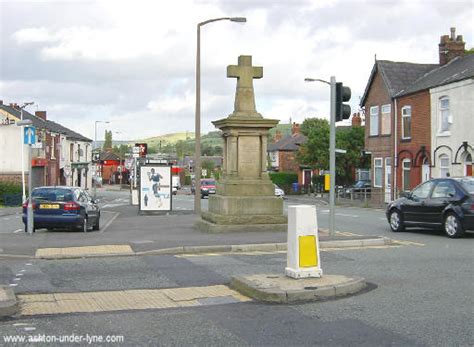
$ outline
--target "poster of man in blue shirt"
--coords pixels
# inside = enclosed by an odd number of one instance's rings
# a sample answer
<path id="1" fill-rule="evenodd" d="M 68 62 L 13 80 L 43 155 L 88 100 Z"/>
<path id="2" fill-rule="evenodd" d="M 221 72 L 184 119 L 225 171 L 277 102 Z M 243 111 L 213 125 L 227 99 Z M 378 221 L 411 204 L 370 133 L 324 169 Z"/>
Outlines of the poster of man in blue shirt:
<path id="1" fill-rule="evenodd" d="M 154 165 L 147 164 L 140 167 L 140 211 L 171 211 L 171 166 Z"/>

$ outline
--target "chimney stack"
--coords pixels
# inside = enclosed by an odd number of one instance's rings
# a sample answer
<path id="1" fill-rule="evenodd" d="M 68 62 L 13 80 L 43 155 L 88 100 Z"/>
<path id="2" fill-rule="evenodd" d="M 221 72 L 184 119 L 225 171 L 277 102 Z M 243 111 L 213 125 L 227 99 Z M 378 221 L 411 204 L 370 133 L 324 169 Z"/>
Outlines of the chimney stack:
<path id="1" fill-rule="evenodd" d="M 35 116 L 36 116 L 44 120 L 47 120 L 47 112 L 45 111 L 35 111 Z"/>
<path id="2" fill-rule="evenodd" d="M 352 117 L 352 127 L 361 127 L 362 120 L 359 113 L 354 113 Z"/>
<path id="3" fill-rule="evenodd" d="M 295 122 L 293 122 L 292 127 L 292 136 L 299 135 L 300 133 L 300 128 L 299 124 L 298 124 Z"/>
<path id="4" fill-rule="evenodd" d="M 461 35 L 456 36 L 455 32 L 456 28 L 451 26 L 450 31 L 450 35 L 444 35 L 440 37 L 439 50 L 439 63 L 441 66 L 446 64 L 450 61 L 455 58 L 464 56 L 465 52 L 465 42 L 463 42 L 463 36 Z"/>
<path id="5" fill-rule="evenodd" d="M 281 140 L 282 139 L 282 135 L 281 131 L 277 130 L 276 130 L 273 141 L 275 143 Z"/>

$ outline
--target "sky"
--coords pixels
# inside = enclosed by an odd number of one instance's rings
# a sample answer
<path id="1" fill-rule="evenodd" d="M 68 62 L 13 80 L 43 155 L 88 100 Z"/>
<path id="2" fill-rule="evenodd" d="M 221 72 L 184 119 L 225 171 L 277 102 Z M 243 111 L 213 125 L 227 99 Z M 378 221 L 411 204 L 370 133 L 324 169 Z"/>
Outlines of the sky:
<path id="1" fill-rule="evenodd" d="M 363 94 L 375 59 L 421 63 L 438 63 L 438 45 L 441 35 L 449 34 L 451 27 L 456 27 L 456 34 L 462 35 L 468 49 L 474 46 L 474 0 L 429 1 L 323 0 L 147 0 L 0 0 L 0 99 L 5 103 L 35 102 L 27 111 L 46 110 L 49 118 L 94 140 L 96 121 L 107 121 L 111 123 L 97 123 L 98 140 L 102 140 L 106 129 L 112 131 L 115 140 L 133 140 L 176 132 L 194 132 L 195 102 L 196 34 L 197 24 L 208 19 L 223 17 L 246 17 L 246 24 L 221 20 L 201 27 L 201 101 L 202 133 L 215 130 L 212 121 L 224 118 L 233 112 L 236 79 L 226 77 L 226 66 L 237 64 L 238 55 L 251 55 L 255 66 L 263 66 L 263 78 L 254 80 L 256 108 L 265 118 L 278 119 L 281 123 L 298 122 L 310 117 L 329 118 L 329 85 L 316 82 L 303 82 L 306 77 L 327 80 L 332 76 L 352 90 L 351 106 L 353 112 L 359 111 L 359 99 Z"/>

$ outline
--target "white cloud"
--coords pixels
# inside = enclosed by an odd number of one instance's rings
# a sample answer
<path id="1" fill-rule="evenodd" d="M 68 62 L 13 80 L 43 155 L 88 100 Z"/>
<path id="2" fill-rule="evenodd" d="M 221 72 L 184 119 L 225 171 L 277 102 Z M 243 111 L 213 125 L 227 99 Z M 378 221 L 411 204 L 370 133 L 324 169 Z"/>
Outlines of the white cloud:
<path id="1" fill-rule="evenodd" d="M 329 112 L 329 90 L 325 84 L 304 82 L 305 77 L 328 79 L 333 75 L 352 89 L 351 103 L 355 112 L 374 62 L 374 58 L 398 61 L 436 62 L 439 36 L 449 33 L 449 26 L 455 26 L 469 47 L 473 47 L 472 1 L 458 1 L 446 3 L 425 1 L 377 1 L 295 0 L 281 1 L 267 0 L 159 1 L 147 0 L 30 1 L 0 3 L 5 9 L 1 26 L 2 53 L 0 94 L 6 102 L 36 101 L 54 119 L 91 137 L 94 132 L 94 119 L 112 119 L 108 127 L 122 133 L 120 137 L 132 139 L 182 130 L 194 131 L 196 24 L 203 20 L 225 16 L 246 16 L 248 23 L 242 24 L 225 21 L 204 26 L 201 32 L 201 109 L 203 131 L 213 130 L 212 121 L 232 113 L 236 79 L 226 79 L 226 65 L 237 64 L 237 57 L 242 54 L 252 54 L 254 65 L 264 66 L 264 78 L 254 82 L 257 108 L 264 117 L 300 121 L 309 116 L 325 117 Z"/>

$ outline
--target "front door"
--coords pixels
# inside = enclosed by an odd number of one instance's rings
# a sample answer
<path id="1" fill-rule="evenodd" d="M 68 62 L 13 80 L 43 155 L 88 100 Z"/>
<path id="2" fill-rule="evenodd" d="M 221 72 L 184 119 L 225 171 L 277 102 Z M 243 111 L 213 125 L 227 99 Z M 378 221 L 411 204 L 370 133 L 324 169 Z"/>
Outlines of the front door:
<path id="1" fill-rule="evenodd" d="M 311 183 L 311 170 L 304 170 L 304 181 L 303 183 L 305 187 L 308 187 Z"/>
<path id="2" fill-rule="evenodd" d="M 385 172 L 384 189 L 385 195 L 384 199 L 385 203 L 389 203 L 392 201 L 391 196 L 391 158 L 385 158 Z"/>
<path id="3" fill-rule="evenodd" d="M 430 168 L 429 164 L 423 164 L 422 167 L 422 182 L 424 182 L 430 179 Z"/>
<path id="4" fill-rule="evenodd" d="M 472 162 L 472 158 L 471 154 L 467 154 L 465 160 L 465 168 L 464 172 L 465 176 L 472 176 L 473 174 L 472 166 L 473 168 Z"/>

